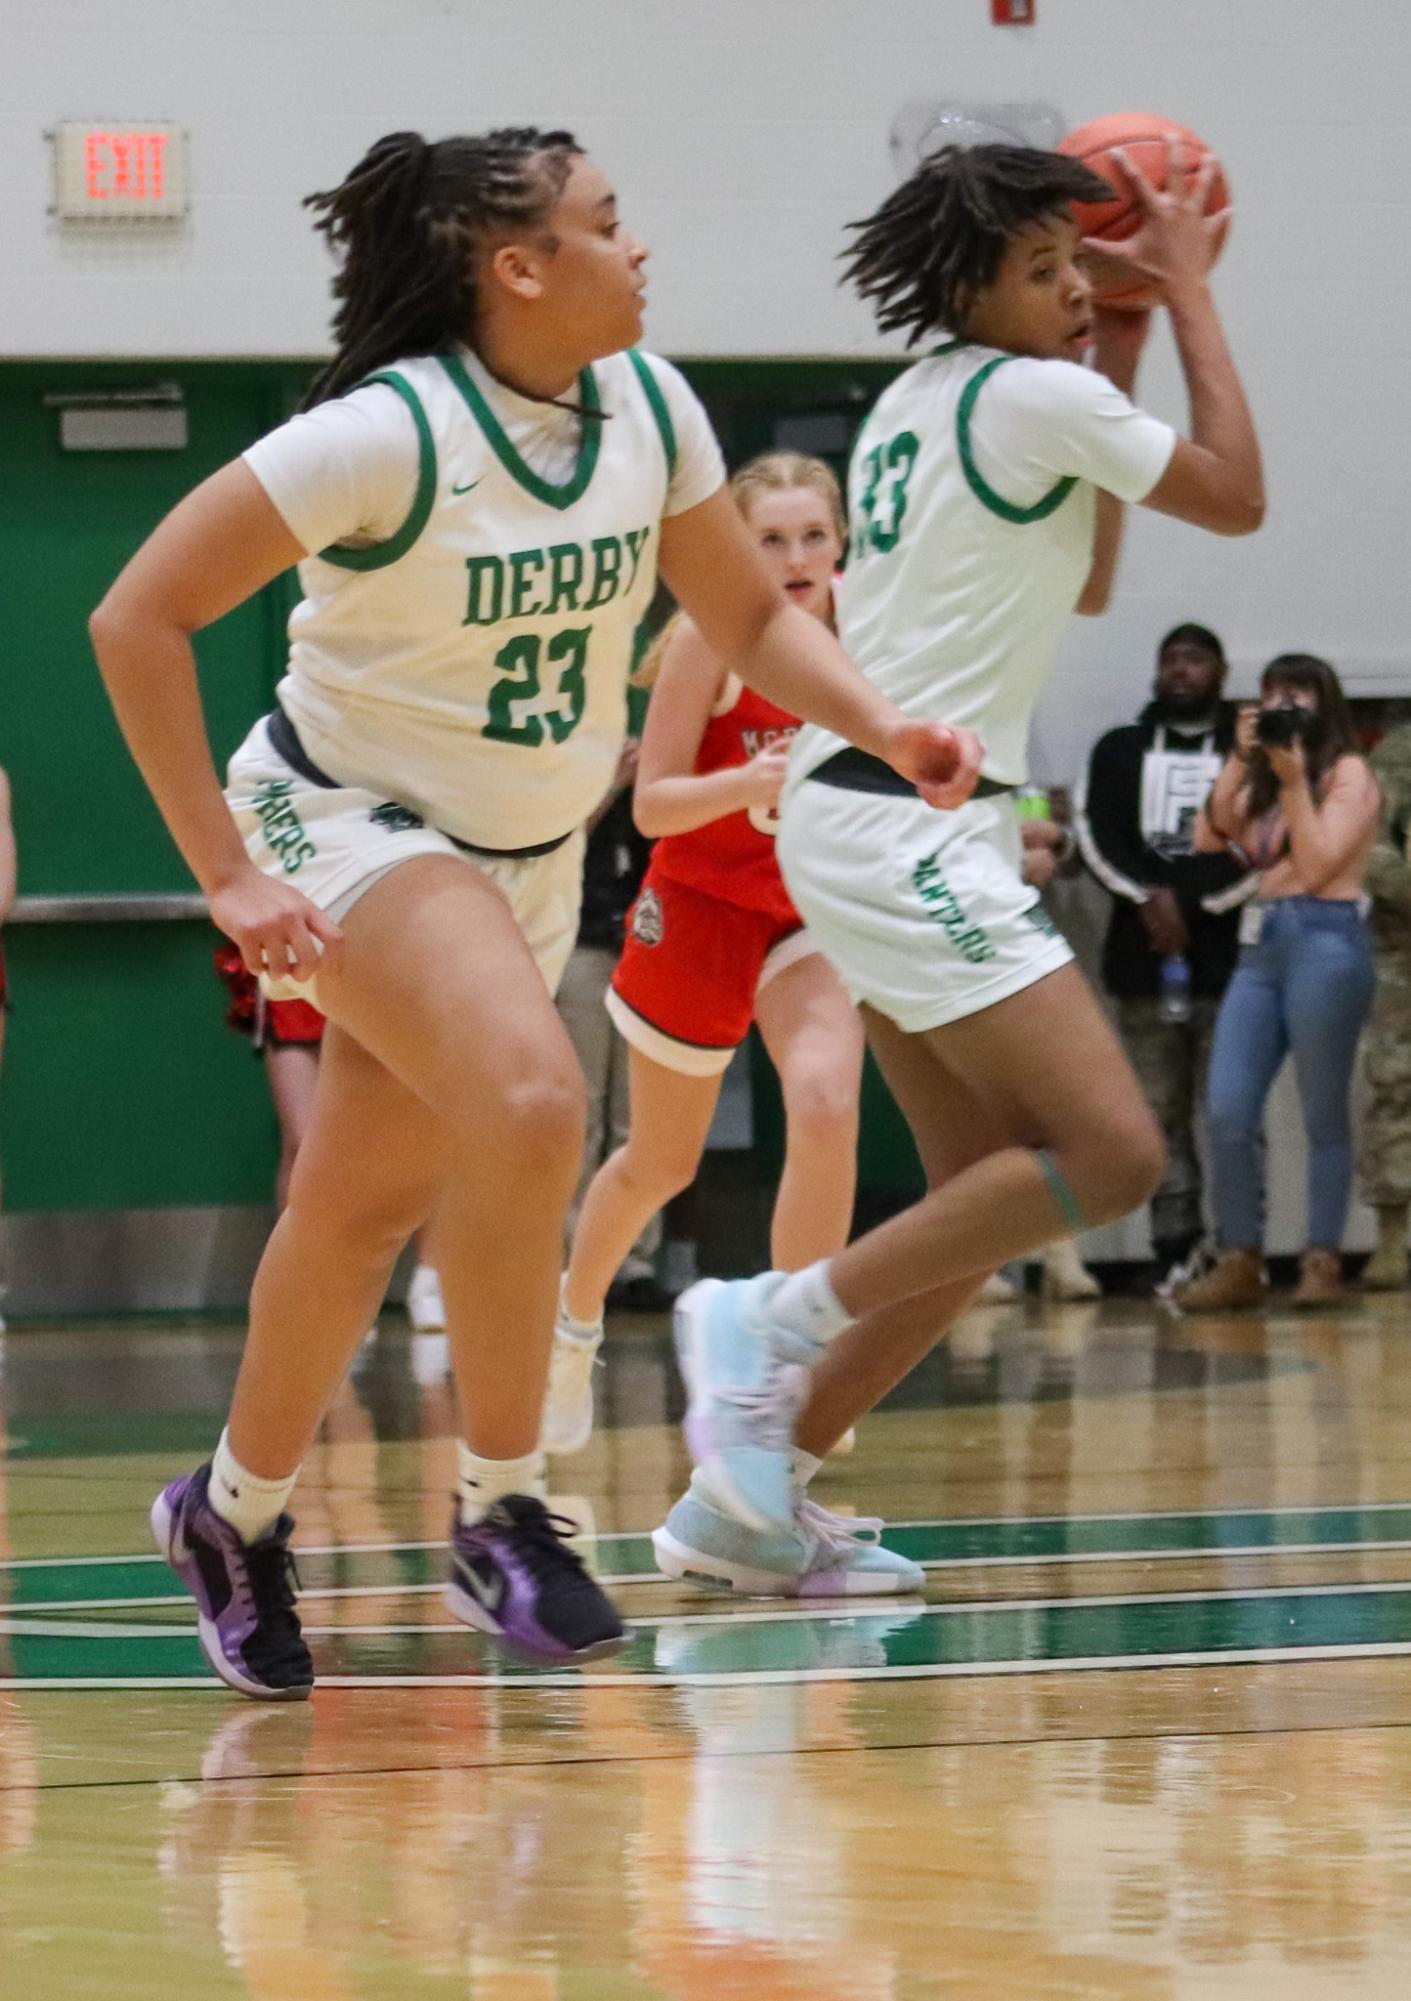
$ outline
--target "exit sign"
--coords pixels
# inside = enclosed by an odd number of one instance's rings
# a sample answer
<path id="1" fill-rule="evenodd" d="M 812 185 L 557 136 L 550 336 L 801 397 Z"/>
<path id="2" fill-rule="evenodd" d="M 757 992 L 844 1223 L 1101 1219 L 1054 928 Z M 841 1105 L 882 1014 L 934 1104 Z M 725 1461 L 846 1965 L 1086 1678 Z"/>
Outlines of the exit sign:
<path id="1" fill-rule="evenodd" d="M 165 221 L 183 218 L 189 213 L 188 144 L 186 129 L 165 123 L 62 121 L 50 134 L 54 152 L 55 212 L 61 221 L 127 221 L 147 219 Z"/>

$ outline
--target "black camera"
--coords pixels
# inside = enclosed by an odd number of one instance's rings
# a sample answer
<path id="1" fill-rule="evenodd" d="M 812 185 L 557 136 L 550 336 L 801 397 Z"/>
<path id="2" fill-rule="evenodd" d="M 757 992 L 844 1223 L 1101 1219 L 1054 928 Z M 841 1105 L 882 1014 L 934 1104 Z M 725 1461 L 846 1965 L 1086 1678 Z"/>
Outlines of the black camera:
<path id="1" fill-rule="evenodd" d="M 1299 742 L 1307 749 L 1318 736 L 1319 720 L 1315 712 L 1293 701 L 1283 701 L 1274 706 L 1260 709 L 1256 729 L 1257 740 L 1262 746 L 1286 749 Z"/>

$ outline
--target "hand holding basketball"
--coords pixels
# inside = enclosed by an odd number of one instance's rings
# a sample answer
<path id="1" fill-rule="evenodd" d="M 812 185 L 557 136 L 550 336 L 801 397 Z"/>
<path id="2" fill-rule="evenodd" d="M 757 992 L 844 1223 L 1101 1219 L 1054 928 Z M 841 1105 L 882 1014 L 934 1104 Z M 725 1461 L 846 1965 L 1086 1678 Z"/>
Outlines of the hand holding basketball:
<path id="1" fill-rule="evenodd" d="M 1123 309 L 1149 308 L 1165 298 L 1160 272 L 1149 267 L 1154 219 L 1166 214 L 1165 203 L 1189 211 L 1187 234 L 1199 238 L 1200 272 L 1208 270 L 1223 246 L 1231 214 L 1229 188 L 1219 162 L 1201 137 L 1173 120 L 1151 114 L 1122 113 L 1093 120 L 1066 135 L 1056 150 L 1079 161 L 1108 183 L 1112 193 L 1107 200 L 1074 203 L 1074 210 L 1092 265 L 1094 299 L 1101 305 Z M 1202 221 L 1208 225 L 1203 233 L 1193 226 Z"/>
<path id="2" fill-rule="evenodd" d="M 1124 239 L 1085 238 L 1085 247 L 1131 277 L 1142 276 L 1165 300 L 1183 282 L 1204 279 L 1222 247 L 1231 211 L 1226 207 L 1210 212 L 1210 197 L 1220 165 L 1214 154 L 1205 153 L 1192 175 L 1187 170 L 1184 142 L 1173 136 L 1167 141 L 1170 163 L 1164 188 L 1156 186 L 1120 148 L 1111 156 L 1141 211 L 1136 232 Z"/>

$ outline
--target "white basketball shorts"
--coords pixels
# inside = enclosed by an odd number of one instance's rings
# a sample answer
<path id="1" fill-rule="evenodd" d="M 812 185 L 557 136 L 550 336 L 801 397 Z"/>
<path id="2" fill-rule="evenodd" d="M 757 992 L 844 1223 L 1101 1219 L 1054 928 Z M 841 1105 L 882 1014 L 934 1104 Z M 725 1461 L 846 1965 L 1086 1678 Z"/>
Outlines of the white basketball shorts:
<path id="1" fill-rule="evenodd" d="M 504 894 L 551 993 L 555 992 L 577 937 L 585 836 L 579 831 L 548 854 L 519 858 L 472 855 L 408 810 L 373 790 L 318 786 L 294 770 L 271 745 L 263 718 L 230 760 L 225 795 L 251 859 L 264 873 L 293 885 L 338 921 L 373 883 L 402 862 L 421 855 L 447 855 L 487 876 Z M 302 999 L 318 1005 L 316 976 L 308 981 L 265 976 L 261 983 L 270 999 Z"/>
<path id="2" fill-rule="evenodd" d="M 785 793 L 776 845 L 786 884 L 806 924 L 857 1002 L 871 1007 L 907 1032 L 918 1033 L 978 1013 L 1045 977 L 1074 956 L 1040 905 L 1038 892 L 1022 881 L 1020 823 L 1011 793 L 972 801 L 956 811 L 938 811 L 915 797 L 854 791 L 805 778 Z"/>

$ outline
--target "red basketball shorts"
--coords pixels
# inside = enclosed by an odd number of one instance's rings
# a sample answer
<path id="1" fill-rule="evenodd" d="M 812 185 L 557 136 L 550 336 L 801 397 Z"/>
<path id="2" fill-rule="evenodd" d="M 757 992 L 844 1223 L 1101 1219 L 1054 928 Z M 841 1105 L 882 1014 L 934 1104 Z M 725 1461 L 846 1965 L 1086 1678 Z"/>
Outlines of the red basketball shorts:
<path id="1" fill-rule="evenodd" d="M 626 941 L 605 1003 L 624 1039 L 663 1066 L 685 1074 L 706 1076 L 721 1073 L 751 1027 L 757 994 L 784 969 L 820 949 L 796 919 L 745 908 L 668 879 L 649 876 L 628 916 Z"/>

